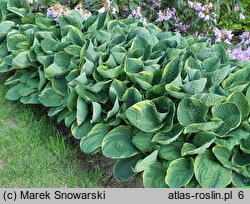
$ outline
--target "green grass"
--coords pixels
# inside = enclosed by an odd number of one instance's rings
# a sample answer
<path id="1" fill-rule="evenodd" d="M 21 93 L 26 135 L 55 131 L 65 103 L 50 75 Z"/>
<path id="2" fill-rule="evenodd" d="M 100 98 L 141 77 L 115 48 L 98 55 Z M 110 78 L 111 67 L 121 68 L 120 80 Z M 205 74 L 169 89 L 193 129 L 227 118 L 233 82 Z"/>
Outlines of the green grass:
<path id="1" fill-rule="evenodd" d="M 74 148 L 70 148 L 70 146 L 67 142 L 56 130 L 47 117 L 42 114 L 36 114 L 28 108 L 17 102 L 16 103 L 10 102 L 4 99 L 6 89 L 0 79 L 0 187 L 101 187 L 101 173 L 98 168 L 90 170 L 85 161 L 79 159 L 79 151 Z"/>

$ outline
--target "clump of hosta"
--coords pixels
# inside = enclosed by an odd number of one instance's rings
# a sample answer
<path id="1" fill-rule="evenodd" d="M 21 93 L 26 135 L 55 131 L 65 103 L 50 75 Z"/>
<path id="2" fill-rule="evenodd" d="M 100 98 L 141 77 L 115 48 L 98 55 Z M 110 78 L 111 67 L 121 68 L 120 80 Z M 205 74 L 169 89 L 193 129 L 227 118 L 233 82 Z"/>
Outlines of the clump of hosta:
<path id="1" fill-rule="evenodd" d="M 26 104 L 41 104 L 49 108 L 48 116 L 57 117 L 58 122 L 64 121 L 65 125 L 70 128 L 73 136 L 80 140 L 80 146 L 83 153 L 92 154 L 101 151 L 106 157 L 118 160 L 114 167 L 114 176 L 120 180 L 128 179 L 142 172 L 144 187 L 218 187 L 250 185 L 250 136 L 249 113 L 250 91 L 249 84 L 250 64 L 230 61 L 227 53 L 219 44 L 211 45 L 203 39 L 183 38 L 179 33 L 163 32 L 151 23 L 146 26 L 134 19 L 111 20 L 106 13 L 101 13 L 97 16 L 92 16 L 86 20 L 80 15 L 73 13 L 68 16 L 62 15 L 58 20 L 58 25 L 54 20 L 35 14 L 26 15 L 22 20 L 24 24 L 17 27 L 9 22 L 3 22 L 6 28 L 1 36 L 8 39 L 1 44 L 0 56 L 2 61 L 0 72 L 9 72 L 13 74 L 5 83 L 11 87 L 5 97 L 10 100 L 18 100 Z"/>

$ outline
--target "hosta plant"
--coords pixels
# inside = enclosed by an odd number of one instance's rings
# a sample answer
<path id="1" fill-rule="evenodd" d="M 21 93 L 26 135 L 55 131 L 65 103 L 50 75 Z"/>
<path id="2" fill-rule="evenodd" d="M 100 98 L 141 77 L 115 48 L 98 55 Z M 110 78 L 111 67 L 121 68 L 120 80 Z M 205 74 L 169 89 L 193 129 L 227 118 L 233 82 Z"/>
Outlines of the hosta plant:
<path id="1" fill-rule="evenodd" d="M 10 100 L 18 100 L 25 104 L 41 104 L 49 108 L 48 115 L 56 117 L 58 122 L 64 122 L 71 130 L 73 136 L 79 140 L 81 150 L 88 155 L 101 151 L 104 156 L 117 160 L 113 170 L 116 178 L 120 180 L 127 180 L 138 173 L 142 174 L 144 187 L 210 187 L 243 186 L 250 185 L 250 135 L 249 114 L 250 92 L 249 84 L 250 72 L 250 63 L 241 63 L 229 59 L 227 52 L 218 44 L 212 45 L 204 39 L 196 39 L 192 37 L 183 38 L 179 33 L 164 32 L 151 23 L 146 26 L 134 19 L 111 20 L 107 13 L 102 13 L 85 21 L 82 15 L 76 11 L 67 16 L 60 16 L 58 23 L 39 14 L 31 14 L 21 17 L 22 24 L 16 24 L 10 21 L 1 22 L 0 73 L 9 72 L 10 78 L 4 83 L 10 87 L 5 97 Z"/>

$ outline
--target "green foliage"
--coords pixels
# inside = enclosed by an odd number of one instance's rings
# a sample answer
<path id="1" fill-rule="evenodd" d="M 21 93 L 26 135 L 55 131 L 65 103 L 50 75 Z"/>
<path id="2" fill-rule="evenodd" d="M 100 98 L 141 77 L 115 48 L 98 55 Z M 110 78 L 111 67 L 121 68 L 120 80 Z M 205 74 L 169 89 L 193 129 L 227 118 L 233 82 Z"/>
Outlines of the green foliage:
<path id="1" fill-rule="evenodd" d="M 80 146 L 83 152 L 92 154 L 101 151 L 106 157 L 118 160 L 114 168 L 114 175 L 121 180 L 125 180 L 142 171 L 145 187 L 181 187 L 185 186 L 220 187 L 231 185 L 247 185 L 249 177 L 249 99 L 249 84 L 250 64 L 229 60 L 227 53 L 220 45 L 210 45 L 208 41 L 191 37 L 183 38 L 179 33 L 164 32 L 151 23 L 146 26 L 134 19 L 112 20 L 106 12 L 85 20 L 73 14 L 60 17 L 58 24 L 38 14 L 30 14 L 25 17 L 31 19 L 31 24 L 11 25 L 12 31 L 5 34 L 6 40 L 1 41 L 1 62 L 5 65 L 0 71 L 13 73 L 5 83 L 10 88 L 5 97 L 11 100 L 19 100 L 25 104 L 42 104 L 50 109 L 47 115 L 57 117 L 58 122 L 64 121 L 66 126 L 71 127 L 72 136 L 81 140 Z"/>

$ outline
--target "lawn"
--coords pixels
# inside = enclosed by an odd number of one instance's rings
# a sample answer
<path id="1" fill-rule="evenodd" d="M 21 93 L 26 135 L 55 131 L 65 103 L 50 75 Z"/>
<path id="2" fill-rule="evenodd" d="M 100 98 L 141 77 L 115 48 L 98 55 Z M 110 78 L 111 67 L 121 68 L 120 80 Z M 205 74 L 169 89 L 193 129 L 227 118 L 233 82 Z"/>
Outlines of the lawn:
<path id="1" fill-rule="evenodd" d="M 56 129 L 50 122 L 48 118 L 35 113 L 35 111 L 18 103 L 10 102 L 4 99 L 6 88 L 2 85 L 3 82 L 0 78 L 0 187 L 101 187 L 101 179 L 102 175 L 98 167 L 90 169 L 85 161 L 79 159 L 80 151 L 73 147 L 71 149 L 66 137 L 62 137 Z"/>

